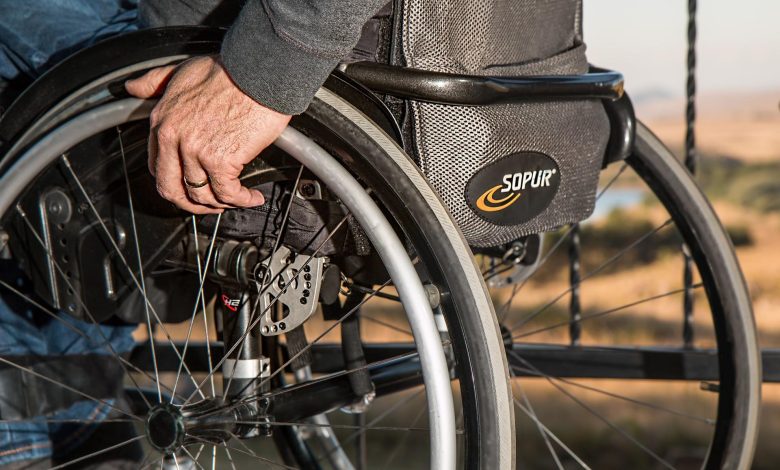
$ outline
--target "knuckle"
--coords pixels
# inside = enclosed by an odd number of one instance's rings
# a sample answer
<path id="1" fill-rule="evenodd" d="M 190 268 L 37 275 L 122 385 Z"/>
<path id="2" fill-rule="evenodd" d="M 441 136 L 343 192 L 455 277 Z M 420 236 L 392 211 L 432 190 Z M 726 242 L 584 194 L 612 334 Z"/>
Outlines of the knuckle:
<path id="1" fill-rule="evenodd" d="M 185 134 L 180 140 L 179 147 L 183 155 L 184 156 L 195 159 L 200 160 L 197 156 L 199 152 L 199 146 L 197 142 L 196 142 Z"/>
<path id="2" fill-rule="evenodd" d="M 149 117 L 150 121 L 150 125 L 155 128 L 161 121 L 162 116 L 162 112 L 160 109 L 159 104 L 152 109 L 152 110 Z"/>
<path id="3" fill-rule="evenodd" d="M 201 165 L 209 174 L 213 174 L 218 172 L 222 167 L 219 157 L 217 157 L 210 153 L 204 153 L 199 159 Z"/>
<path id="4" fill-rule="evenodd" d="M 208 197 L 202 194 L 200 194 L 195 191 L 189 191 L 188 194 L 189 194 L 189 198 L 194 201 L 201 204 L 207 204 L 210 202 Z"/>
<path id="5" fill-rule="evenodd" d="M 163 124 L 158 127 L 157 132 L 157 137 L 159 142 L 169 144 L 175 142 L 176 138 L 176 131 L 175 127 L 167 124 Z"/>
<path id="6" fill-rule="evenodd" d="M 165 199 L 173 202 L 175 199 L 175 193 L 169 189 L 167 185 L 161 182 L 156 185 L 156 189 L 159 195 Z"/>
<path id="7" fill-rule="evenodd" d="M 234 203 L 236 198 L 232 193 L 227 192 L 223 191 L 214 191 L 216 199 L 221 203 L 230 205 Z"/>

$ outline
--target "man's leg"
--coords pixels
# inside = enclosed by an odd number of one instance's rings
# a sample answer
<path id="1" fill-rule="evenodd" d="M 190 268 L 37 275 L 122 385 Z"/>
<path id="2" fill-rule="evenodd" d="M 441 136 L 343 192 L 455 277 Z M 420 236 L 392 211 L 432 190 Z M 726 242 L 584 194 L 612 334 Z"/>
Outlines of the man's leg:
<path id="1" fill-rule="evenodd" d="M 137 0 L 38 0 L 32 1 L 0 0 L 0 116 L 18 93 L 47 69 L 70 54 L 101 39 L 137 29 Z"/>
<path id="2" fill-rule="evenodd" d="M 33 468 L 48 468 L 52 451 L 47 424 L 42 419 L 16 422 L 0 422 L 0 468 L 25 468 L 29 465 Z M 4 291 L 0 301 L 0 345 L 2 357 L 8 361 L 15 363 L 23 362 L 25 357 L 46 354 L 46 342 L 42 333 L 33 322 L 34 312 L 26 306 L 21 299 L 4 299 L 8 291 Z M 20 378 L 18 369 L 4 363 L 0 371 L 0 420 L 16 420 L 18 409 L 16 397 L 20 392 Z M 9 271 L 7 262 L 0 261 L 0 267 L 4 273 Z M 17 284 L 17 288 L 24 287 Z"/>
<path id="3" fill-rule="evenodd" d="M 21 89 L 52 65 L 71 53 L 103 38 L 136 29 L 137 0 L 40 0 L 36 1 L 0 0 L 0 115 Z M 131 326 L 98 326 L 78 321 L 64 314 L 59 314 L 92 340 L 87 340 L 59 322 L 31 310 L 30 306 L 0 287 L 0 354 L 9 361 L 29 356 L 74 356 L 92 354 L 107 354 L 108 350 L 95 329 L 99 328 L 109 338 L 115 350 L 126 353 L 132 346 Z M 0 466 L 8 469 L 18 465 L 25 468 L 50 467 L 52 456 L 63 459 L 78 453 L 101 424 L 49 425 L 42 419 L 33 418 L 23 422 L 7 423 L 0 422 Z M 98 422 L 110 414 L 106 406 L 90 402 L 79 402 L 59 412 L 51 419 L 90 419 Z M 18 376 L 13 376 L 12 368 L 0 369 L 0 413 L 2 413 L 2 392 L 12 392 L 19 384 Z M 3 264 L 3 281 L 13 284 L 22 281 L 22 276 L 12 274 L 11 264 Z M 109 434 L 116 434 L 121 430 L 110 430 Z M 3 386 L 4 372 L 7 385 Z"/>

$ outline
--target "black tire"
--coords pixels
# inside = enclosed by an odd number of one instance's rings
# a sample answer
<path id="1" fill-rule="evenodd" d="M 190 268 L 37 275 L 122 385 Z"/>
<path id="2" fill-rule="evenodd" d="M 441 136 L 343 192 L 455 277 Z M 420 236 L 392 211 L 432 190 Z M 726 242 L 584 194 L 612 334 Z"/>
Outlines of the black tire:
<path id="1" fill-rule="evenodd" d="M 646 126 L 639 124 L 634 154 L 628 160 L 629 165 L 642 177 L 668 209 L 691 251 L 705 285 L 718 340 L 718 358 L 720 381 L 717 424 L 706 463 L 707 469 L 732 468 L 750 468 L 756 443 L 759 418 L 761 371 L 761 362 L 752 307 L 747 287 L 735 255 L 733 245 L 709 203 L 689 173 L 655 135 Z"/>

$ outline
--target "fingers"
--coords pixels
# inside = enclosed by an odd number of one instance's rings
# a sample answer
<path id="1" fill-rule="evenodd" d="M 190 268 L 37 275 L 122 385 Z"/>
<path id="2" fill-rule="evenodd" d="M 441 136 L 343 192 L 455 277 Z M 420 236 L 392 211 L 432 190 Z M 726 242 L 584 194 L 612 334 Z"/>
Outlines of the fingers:
<path id="1" fill-rule="evenodd" d="M 256 207 L 264 204 L 264 197 L 260 191 L 242 186 L 240 181 L 237 175 L 231 175 L 223 173 L 214 173 L 210 173 L 211 189 L 218 201 L 227 204 L 238 207 Z"/>
<path id="2" fill-rule="evenodd" d="M 164 198 L 184 210 L 198 214 L 220 213 L 224 209 L 235 207 L 254 207 L 264 204 L 264 198 L 260 192 L 242 186 L 238 178 L 240 168 L 233 174 L 219 169 L 219 164 L 208 163 L 212 174 L 207 173 L 197 157 L 192 158 L 178 142 L 177 134 L 171 131 L 170 126 L 160 125 L 151 129 L 148 143 L 149 165 L 150 172 L 156 177 L 158 193 Z M 189 183 L 210 182 L 204 186 L 192 187 L 185 185 L 185 178 Z"/>
<path id="3" fill-rule="evenodd" d="M 189 212 L 197 214 L 206 214 L 221 213 L 222 209 L 215 208 L 200 204 L 193 203 L 189 198 L 184 185 L 181 161 L 179 157 L 178 146 L 163 133 L 157 130 L 156 134 L 157 148 L 157 155 L 154 172 L 157 184 L 157 191 L 163 198 L 173 203 L 180 208 Z"/>
<path id="4" fill-rule="evenodd" d="M 151 128 L 149 135 L 147 145 L 148 163 L 148 167 L 149 171 L 152 176 L 156 176 L 156 167 L 158 148 L 157 137 L 158 128 Z"/>
<path id="5" fill-rule="evenodd" d="M 209 183 L 209 177 L 198 162 L 190 162 L 182 156 L 183 178 L 185 189 L 190 200 L 200 204 L 223 209 L 231 208 L 232 206 L 221 203 L 215 196 Z M 199 187 L 188 186 L 187 181 L 191 184 L 197 184 Z M 199 186 L 202 181 L 207 183 L 203 186 Z"/>
<path id="6" fill-rule="evenodd" d="M 125 88 L 129 94 L 138 98 L 146 99 L 162 95 L 168 82 L 176 69 L 176 65 L 170 65 L 152 69 L 140 77 L 125 82 Z"/>
<path id="7" fill-rule="evenodd" d="M 289 116 L 273 114 L 243 94 L 211 58 L 196 58 L 178 66 L 169 66 L 152 69 L 142 76 L 124 83 L 128 93 L 136 97 L 146 99 L 163 95 L 150 115 L 150 134 L 148 142 L 148 167 L 157 182 L 157 189 L 161 196 L 184 210 L 199 214 L 216 213 L 231 207 L 253 207 L 265 203 L 261 192 L 241 186 L 239 179 L 242 168 L 265 148 L 289 121 Z M 205 182 L 211 183 L 203 185 L 185 183 Z"/>

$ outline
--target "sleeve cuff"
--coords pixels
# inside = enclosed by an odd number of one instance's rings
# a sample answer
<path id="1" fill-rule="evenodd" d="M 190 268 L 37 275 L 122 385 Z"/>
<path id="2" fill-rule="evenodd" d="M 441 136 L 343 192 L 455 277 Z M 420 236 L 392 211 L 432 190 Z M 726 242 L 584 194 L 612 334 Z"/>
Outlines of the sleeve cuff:
<path id="1" fill-rule="evenodd" d="M 246 94 L 258 102 L 278 112 L 290 115 L 299 114 L 305 111 L 316 92 L 339 62 L 339 57 L 328 57 L 314 51 L 310 51 L 277 35 L 260 1 L 249 1 L 242 10 L 238 18 L 227 33 L 221 49 L 221 59 L 228 73 L 239 88 Z"/>

